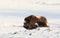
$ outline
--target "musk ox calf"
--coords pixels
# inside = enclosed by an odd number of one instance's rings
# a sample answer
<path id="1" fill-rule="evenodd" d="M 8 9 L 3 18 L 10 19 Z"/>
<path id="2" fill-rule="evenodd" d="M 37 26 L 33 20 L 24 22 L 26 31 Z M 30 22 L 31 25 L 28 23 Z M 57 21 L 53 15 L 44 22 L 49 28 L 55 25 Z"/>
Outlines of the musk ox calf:
<path id="1" fill-rule="evenodd" d="M 24 26 L 23 27 L 27 29 L 36 29 L 38 27 L 48 27 L 47 23 L 47 19 L 45 17 L 41 16 L 35 17 L 37 16 L 31 15 L 27 17 L 24 19 L 25 23 L 24 21 Z"/>

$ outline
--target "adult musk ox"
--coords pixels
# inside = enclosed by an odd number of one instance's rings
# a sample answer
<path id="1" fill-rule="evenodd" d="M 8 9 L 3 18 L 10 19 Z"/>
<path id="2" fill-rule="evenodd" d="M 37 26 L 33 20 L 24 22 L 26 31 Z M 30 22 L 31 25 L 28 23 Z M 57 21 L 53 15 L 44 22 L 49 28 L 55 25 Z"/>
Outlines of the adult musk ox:
<path id="1" fill-rule="evenodd" d="M 43 16 L 40 16 L 36 17 L 35 15 L 31 15 L 27 17 L 24 19 L 25 23 L 24 21 L 24 26 L 23 27 L 27 29 L 34 29 L 38 27 L 48 27 L 47 23 L 47 19 Z"/>

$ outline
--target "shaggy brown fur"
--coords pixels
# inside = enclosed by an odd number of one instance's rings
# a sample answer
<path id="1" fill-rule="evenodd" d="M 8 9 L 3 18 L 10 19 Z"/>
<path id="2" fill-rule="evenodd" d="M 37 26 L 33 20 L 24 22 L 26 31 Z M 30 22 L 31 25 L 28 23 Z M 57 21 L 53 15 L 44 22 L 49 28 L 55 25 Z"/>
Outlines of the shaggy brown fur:
<path id="1" fill-rule="evenodd" d="M 33 15 L 31 15 L 27 17 L 24 19 L 25 22 L 23 27 L 27 29 L 34 29 L 38 27 L 48 27 L 47 24 L 47 19 L 45 17 L 41 16 L 39 18 Z M 36 25 L 37 22 L 38 25 Z"/>
<path id="2" fill-rule="evenodd" d="M 47 23 L 47 19 L 43 16 L 41 16 L 39 17 L 37 22 L 39 27 L 48 27 Z"/>

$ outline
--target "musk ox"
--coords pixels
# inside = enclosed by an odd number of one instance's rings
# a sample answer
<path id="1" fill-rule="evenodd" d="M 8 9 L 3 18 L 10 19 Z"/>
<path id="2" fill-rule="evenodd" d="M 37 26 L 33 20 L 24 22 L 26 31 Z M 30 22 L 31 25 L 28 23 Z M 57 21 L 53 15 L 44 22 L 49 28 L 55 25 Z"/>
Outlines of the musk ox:
<path id="1" fill-rule="evenodd" d="M 23 20 L 25 21 L 23 27 L 27 29 L 36 29 L 38 27 L 48 27 L 47 23 L 47 19 L 43 16 L 40 16 L 36 17 L 35 15 L 31 15 L 27 17 Z"/>

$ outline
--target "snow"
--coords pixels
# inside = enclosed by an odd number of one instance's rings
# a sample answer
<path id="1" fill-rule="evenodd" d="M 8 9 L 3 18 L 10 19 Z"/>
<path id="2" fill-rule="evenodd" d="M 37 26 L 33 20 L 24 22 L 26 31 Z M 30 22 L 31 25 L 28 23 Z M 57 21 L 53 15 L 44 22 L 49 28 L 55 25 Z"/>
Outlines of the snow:
<path id="1" fill-rule="evenodd" d="M 31 30 L 27 30 L 22 27 L 15 27 L 11 26 L 13 27 L 3 27 L 3 29 L 1 29 L 0 34 L 0 38 L 60 38 L 60 28 L 54 28 L 50 30 L 47 28 L 39 28 Z"/>
<path id="2" fill-rule="evenodd" d="M 27 30 L 21 26 L 23 26 L 23 18 L 20 18 L 18 17 L 17 19 L 16 17 L 6 17 L 6 18 L 2 18 L 0 19 L 0 38 L 60 38 L 60 29 L 58 24 L 56 24 L 55 20 L 53 20 L 54 22 L 53 23 L 50 21 L 51 19 L 48 19 L 48 24 L 50 26 L 50 29 L 47 28 L 45 27 L 45 28 L 44 27 L 42 28 L 40 27 L 36 29 L 33 29 L 33 30 Z M 1 22 L 3 22 L 1 23 Z M 56 19 L 57 20 L 57 19 Z M 2 21 L 1 21 L 2 20 Z M 54 23 L 54 24 L 53 24 Z"/>

